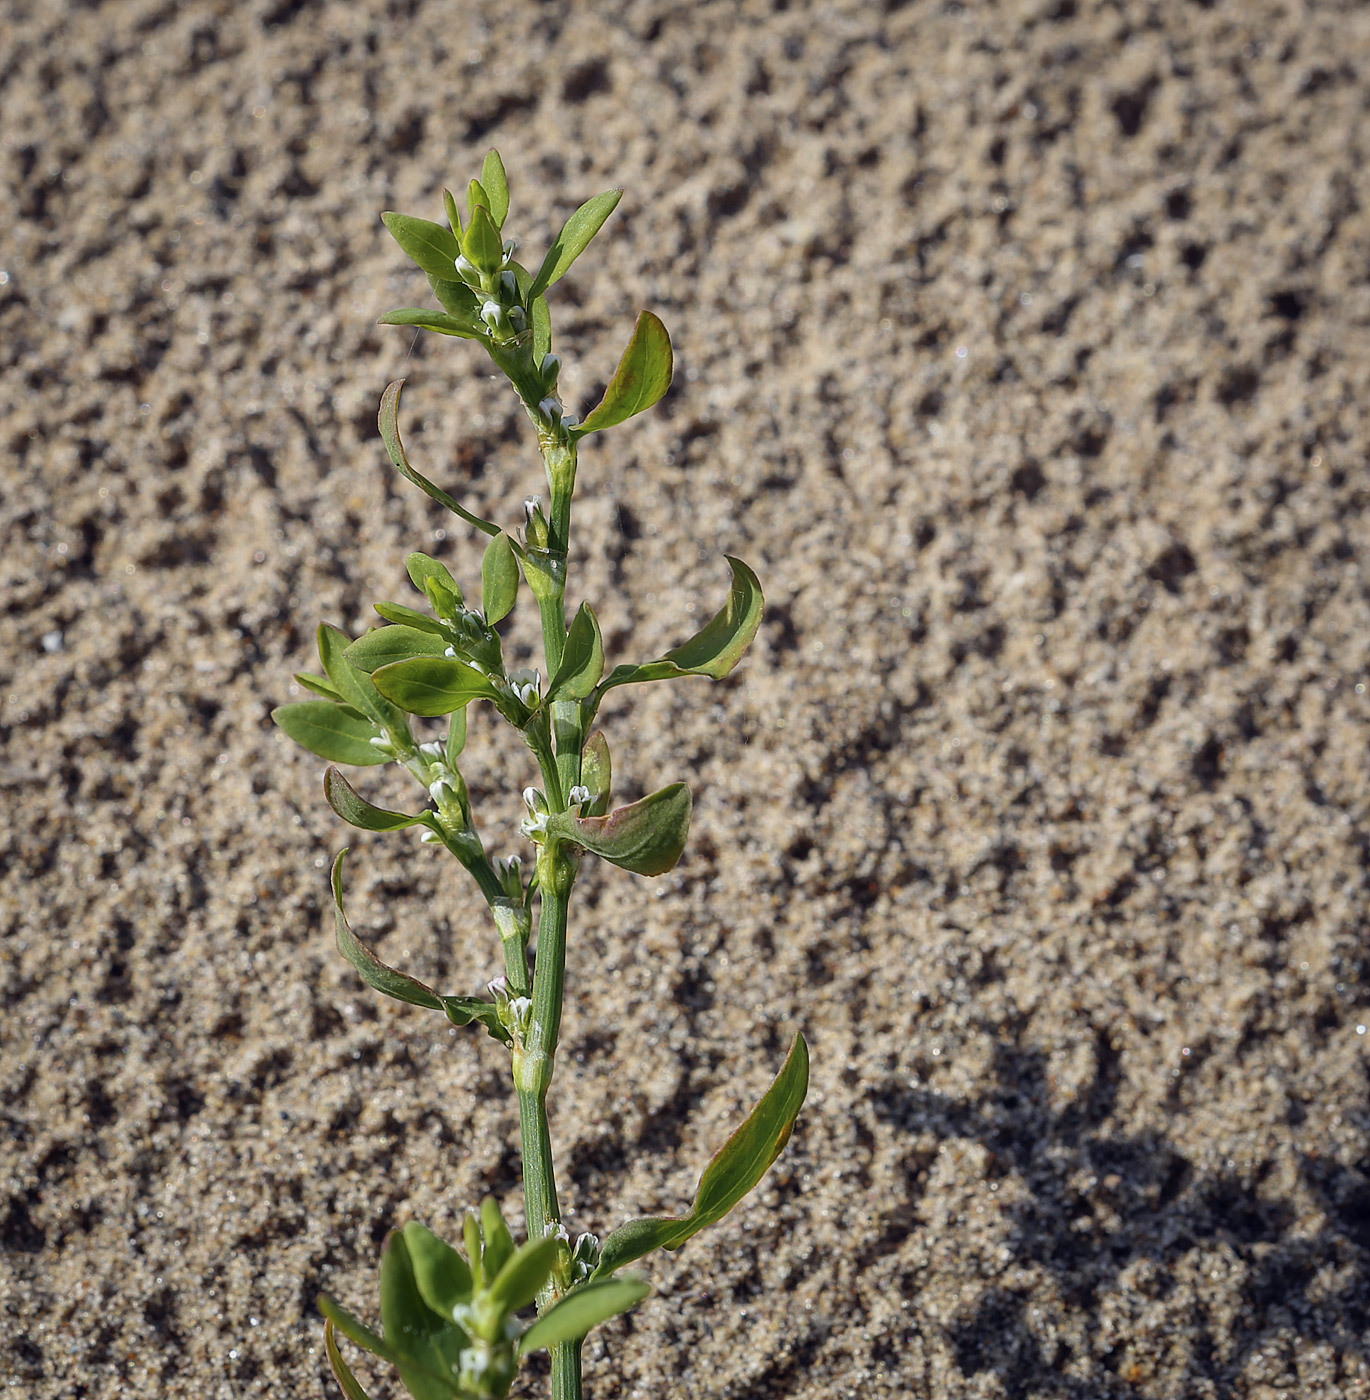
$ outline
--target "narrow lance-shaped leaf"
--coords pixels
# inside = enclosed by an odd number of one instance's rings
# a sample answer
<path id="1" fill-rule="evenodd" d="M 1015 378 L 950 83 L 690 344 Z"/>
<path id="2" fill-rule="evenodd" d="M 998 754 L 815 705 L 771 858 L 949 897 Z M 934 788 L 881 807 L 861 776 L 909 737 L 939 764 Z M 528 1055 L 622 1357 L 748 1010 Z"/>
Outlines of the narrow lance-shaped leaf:
<path id="1" fill-rule="evenodd" d="M 436 311 L 426 308 L 405 307 L 389 311 L 379 319 L 379 325 L 408 326 L 429 330 L 446 335 L 469 339 L 480 340 L 484 338 L 484 328 L 458 315 L 445 311 Z"/>
<path id="2" fill-rule="evenodd" d="M 562 1298 L 529 1327 L 520 1340 L 520 1353 L 524 1354 L 582 1338 L 597 1325 L 634 1307 L 650 1293 L 650 1287 L 641 1279 L 630 1277 L 596 1279 Z"/>
<path id="3" fill-rule="evenodd" d="M 737 665 L 755 636 L 760 624 L 764 603 L 759 581 L 751 569 L 739 559 L 725 556 L 732 572 L 732 585 L 727 603 L 694 637 L 659 660 L 641 665 L 623 665 L 616 667 L 599 687 L 597 699 L 613 688 L 623 684 L 698 675 L 721 679 Z"/>
<path id="4" fill-rule="evenodd" d="M 442 192 L 445 212 L 447 216 L 450 228 L 458 245 L 462 234 L 462 224 L 458 207 L 455 197 L 449 189 L 444 188 Z"/>
<path id="5" fill-rule="evenodd" d="M 408 735 L 406 716 L 377 692 L 369 676 L 357 669 L 346 655 L 351 640 L 338 629 L 324 623 L 317 629 L 317 644 L 321 661 L 329 680 L 343 696 L 348 705 L 363 713 L 383 729 L 400 736 Z"/>
<path id="6" fill-rule="evenodd" d="M 387 756 L 369 741 L 379 735 L 378 727 L 355 709 L 329 700 L 299 702 L 279 707 L 272 711 L 272 719 L 289 737 L 312 753 L 331 762 L 362 766 L 373 766 L 387 762 Z"/>
<path id="7" fill-rule="evenodd" d="M 672 870 L 683 851 L 688 833 L 692 803 L 690 791 L 684 783 L 676 783 L 605 816 L 579 817 L 569 810 L 551 815 L 547 822 L 548 834 L 590 851 L 620 867 L 650 877 Z"/>
<path id="8" fill-rule="evenodd" d="M 493 698 L 494 692 L 487 677 L 457 658 L 437 657 L 422 657 L 390 664 L 378 669 L 372 676 L 379 691 L 411 714 L 428 717 L 436 717 L 450 714 L 479 698 Z"/>
<path id="9" fill-rule="evenodd" d="M 540 368 L 544 356 L 552 350 L 552 338 L 550 309 L 545 297 L 540 295 L 532 300 L 530 307 L 530 317 L 532 329 L 532 347 L 534 364 Z"/>
<path id="10" fill-rule="evenodd" d="M 344 910 L 342 880 L 343 863 L 348 851 L 345 847 L 337 856 L 332 867 L 331 882 L 335 909 L 337 948 L 370 987 L 397 1000 L 430 1009 L 443 1010 L 443 999 L 427 985 L 385 964 L 357 939 L 350 927 Z"/>
<path id="11" fill-rule="evenodd" d="M 335 1378 L 343 1392 L 346 1400 L 371 1400 L 340 1353 L 337 1345 L 334 1325 L 331 1320 L 326 1320 L 324 1333 L 326 1355 Z"/>
<path id="12" fill-rule="evenodd" d="M 508 535 L 502 532 L 495 536 L 485 550 L 482 561 L 482 580 L 483 608 L 487 622 L 492 626 L 505 618 L 512 610 L 516 600 L 519 581 L 519 568 L 512 544 Z"/>
<path id="13" fill-rule="evenodd" d="M 400 830 L 431 821 L 428 812 L 408 815 L 373 806 L 358 795 L 337 768 L 332 766 L 326 770 L 324 782 L 326 799 L 336 814 L 348 823 L 361 829 L 380 832 Z"/>
<path id="14" fill-rule="evenodd" d="M 480 302 L 475 292 L 462 281 L 449 278 L 438 278 L 430 275 L 427 279 L 435 297 L 444 310 L 465 324 L 471 327 L 474 333 L 472 338 L 483 338 L 487 333 L 486 328 L 479 318 Z"/>
<path id="15" fill-rule="evenodd" d="M 622 195 L 622 190 L 612 190 L 600 194 L 587 201 L 569 218 L 548 251 L 530 290 L 530 302 L 541 294 L 564 274 L 597 233 L 617 205 Z"/>
<path id="16" fill-rule="evenodd" d="M 549 1235 L 523 1243 L 504 1263 L 489 1288 L 492 1303 L 505 1313 L 515 1312 L 531 1303 L 550 1276 L 562 1243 L 556 1235 Z"/>
<path id="17" fill-rule="evenodd" d="M 397 420 L 398 407 L 403 381 L 395 381 L 387 387 L 382 397 L 378 419 L 378 426 L 388 454 L 395 466 L 406 479 L 465 521 L 489 535 L 498 534 L 500 527 L 475 515 L 464 508 L 452 497 L 417 471 L 409 464 L 399 432 Z"/>
<path id="18" fill-rule="evenodd" d="M 745 1122 L 738 1128 L 709 1163 L 701 1178 L 693 1207 L 686 1216 L 633 1219 L 615 1231 L 604 1242 L 595 1278 L 605 1276 L 659 1248 L 677 1249 L 699 1231 L 721 1219 L 756 1186 L 787 1143 L 806 1094 L 808 1082 L 808 1054 L 805 1039 L 799 1035 L 775 1081 Z"/>
<path id="19" fill-rule="evenodd" d="M 546 698 L 548 703 L 560 699 L 584 699 L 591 694 L 602 676 L 605 662 L 602 638 L 597 618 L 587 602 L 582 602 L 569 628 L 561 663 L 550 683 Z"/>
<path id="20" fill-rule="evenodd" d="M 454 1380 L 461 1353 L 469 1344 L 465 1333 L 452 1319 L 439 1316 L 424 1301 L 415 1282 L 412 1262 L 402 1233 L 392 1229 L 383 1244 L 380 1274 L 381 1315 L 386 1338 L 400 1350 L 398 1365 L 401 1380 L 414 1400 L 453 1400 L 460 1394 Z"/>
<path id="21" fill-rule="evenodd" d="M 439 629 L 429 630 L 401 624 L 373 629 L 351 643 L 345 651 L 346 659 L 359 670 L 370 676 L 383 666 L 404 660 L 445 656 L 449 643 Z"/>
<path id="22" fill-rule="evenodd" d="M 339 1330 L 359 1347 L 393 1364 L 398 1362 L 398 1352 L 396 1347 L 362 1322 L 328 1295 L 319 1294 L 316 1302 L 327 1323 Z"/>
<path id="23" fill-rule="evenodd" d="M 446 637 L 447 633 L 442 623 L 430 616 L 406 605 L 388 601 L 381 601 L 373 604 L 375 611 L 383 618 L 389 622 Z"/>
<path id="24" fill-rule="evenodd" d="M 576 438 L 611 427 L 653 406 L 665 394 L 672 380 L 673 360 L 669 336 L 662 322 L 652 312 L 644 311 L 639 315 L 633 335 L 600 402 L 574 431 Z"/>
<path id="25" fill-rule="evenodd" d="M 455 1307 L 470 1300 L 473 1284 L 471 1272 L 466 1262 L 456 1250 L 421 1223 L 410 1220 L 401 1231 L 409 1254 L 416 1286 L 425 1303 L 435 1312 L 444 1317 L 451 1318 Z"/>
<path id="26" fill-rule="evenodd" d="M 455 260 L 461 250 L 452 231 L 440 224 L 419 218 L 388 211 L 381 216 L 385 225 L 402 249 L 425 273 L 437 278 L 448 279 L 455 277 Z"/>
<path id="27" fill-rule="evenodd" d="M 295 673 L 294 679 L 305 688 L 315 693 L 336 701 L 342 702 L 344 698 L 334 685 L 324 677 L 317 676 L 311 673 Z"/>
<path id="28" fill-rule="evenodd" d="M 509 207 L 509 194 L 506 170 L 498 151 L 493 148 L 487 152 L 483 162 L 480 184 L 488 200 L 488 207 L 494 223 L 502 229 Z"/>
<path id="29" fill-rule="evenodd" d="M 491 1284 L 515 1252 L 512 1236 L 504 1219 L 498 1203 L 493 1196 L 487 1195 L 481 1200 L 480 1215 L 483 1240 L 482 1261 L 487 1287 Z"/>
<path id="30" fill-rule="evenodd" d="M 488 274 L 499 270 L 503 255 L 503 248 L 499 230 L 496 226 L 487 208 L 482 204 L 476 204 L 471 213 L 469 224 L 464 235 L 462 249 L 467 259 L 482 272 Z"/>

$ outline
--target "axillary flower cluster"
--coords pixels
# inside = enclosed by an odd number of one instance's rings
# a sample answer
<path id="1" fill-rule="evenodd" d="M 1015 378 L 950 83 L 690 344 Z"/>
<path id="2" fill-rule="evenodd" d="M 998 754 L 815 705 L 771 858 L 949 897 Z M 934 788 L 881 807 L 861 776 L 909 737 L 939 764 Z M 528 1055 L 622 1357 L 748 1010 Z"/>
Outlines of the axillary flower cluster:
<path id="1" fill-rule="evenodd" d="M 534 427 L 545 469 L 547 500 L 531 495 L 514 534 L 472 512 L 410 464 L 398 428 L 399 381 L 382 396 L 378 428 L 398 472 L 488 540 L 480 564 L 479 604 L 470 604 L 448 566 L 423 552 L 408 555 L 407 573 L 421 603 L 377 602 L 382 625 L 355 639 L 324 623 L 317 633 L 322 673 L 296 677 L 315 697 L 273 711 L 280 728 L 325 761 L 324 796 L 342 820 L 373 833 L 418 828 L 422 842 L 445 848 L 473 878 L 488 907 L 504 966 L 479 995 L 444 994 L 378 958 L 352 931 L 343 906 L 343 850 L 331 876 L 338 949 L 368 985 L 387 996 L 484 1030 L 507 1049 L 519 1109 L 526 1240 L 518 1245 L 492 1197 L 466 1215 L 459 1246 L 412 1220 L 387 1236 L 379 1267 L 379 1331 L 324 1296 L 326 1355 L 347 1400 L 367 1395 L 339 1347 L 339 1335 L 394 1367 L 413 1400 L 480 1400 L 507 1395 L 525 1357 L 548 1349 L 553 1400 L 580 1398 L 582 1341 L 591 1328 L 635 1306 L 650 1291 L 642 1279 L 621 1270 L 659 1249 L 675 1249 L 728 1212 L 756 1185 L 787 1142 L 807 1091 L 807 1047 L 799 1035 L 768 1092 L 705 1168 L 692 1206 L 680 1215 L 631 1219 L 601 1240 L 583 1231 L 573 1240 L 559 1209 L 546 1104 L 554 1076 L 562 1013 L 570 898 L 581 861 L 587 854 L 648 878 L 672 869 L 683 851 L 691 819 L 691 791 L 680 781 L 613 809 L 611 748 L 594 722 L 606 693 L 622 685 L 729 674 L 756 635 L 764 603 L 758 580 L 746 563 L 730 558 L 731 588 L 725 605 L 697 634 L 658 659 L 608 669 L 600 626 L 588 601 L 567 620 L 566 594 L 578 445 L 656 404 L 672 382 L 671 341 L 658 318 L 644 310 L 602 399 L 581 420 L 563 410 L 546 293 L 591 242 L 619 201 L 620 190 L 597 195 L 570 216 L 534 274 L 516 260 L 517 242 L 502 235 L 510 198 L 503 162 L 494 150 L 467 189 L 465 215 L 445 190 L 446 224 L 388 212 L 382 219 L 400 246 L 425 273 L 438 307 L 392 310 L 382 321 L 478 342 L 513 386 Z M 520 733 L 538 769 L 538 784 L 524 787 L 521 831 L 533 856 L 490 859 L 460 770 L 470 705 L 486 701 Z M 411 814 L 377 807 L 356 791 L 338 766 L 374 767 L 392 762 L 406 769 L 425 792 L 429 803 Z M 544 667 L 508 670 L 500 630 L 525 585 L 539 608 Z M 442 732 L 419 738 L 418 727 L 434 720 Z"/>

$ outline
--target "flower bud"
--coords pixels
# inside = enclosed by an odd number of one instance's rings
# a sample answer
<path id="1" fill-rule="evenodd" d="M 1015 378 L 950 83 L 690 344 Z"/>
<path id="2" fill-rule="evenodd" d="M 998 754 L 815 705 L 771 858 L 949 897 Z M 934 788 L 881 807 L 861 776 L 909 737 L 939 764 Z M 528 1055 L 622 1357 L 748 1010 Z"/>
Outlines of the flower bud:
<path id="1" fill-rule="evenodd" d="M 546 518 L 542 510 L 540 497 L 532 496 L 524 500 L 525 520 L 525 543 L 531 549 L 547 549 L 550 533 Z"/>

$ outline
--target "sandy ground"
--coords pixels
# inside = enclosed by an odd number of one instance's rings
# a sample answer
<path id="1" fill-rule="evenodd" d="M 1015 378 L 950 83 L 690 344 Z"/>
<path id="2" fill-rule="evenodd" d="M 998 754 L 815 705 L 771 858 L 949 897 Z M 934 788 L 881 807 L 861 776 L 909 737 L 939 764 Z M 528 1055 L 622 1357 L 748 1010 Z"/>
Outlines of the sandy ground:
<path id="1" fill-rule="evenodd" d="M 354 921 L 390 959 L 468 994 L 498 965 L 463 873 L 412 838 L 350 836 L 321 800 L 319 765 L 271 727 L 321 617 L 360 632 L 374 598 L 407 598 L 403 554 L 427 547 L 473 582 L 480 543 L 391 473 L 374 430 L 380 390 L 402 374 L 415 463 L 510 525 L 540 471 L 524 421 L 470 346 L 373 324 L 427 290 L 377 222 L 384 207 L 434 216 L 497 142 L 512 174 L 515 228 L 535 254 L 578 201 L 615 183 L 629 191 L 605 234 L 552 298 L 571 405 L 593 403 L 640 306 L 657 310 L 676 339 L 678 382 L 661 409 L 584 451 L 572 594 L 596 601 L 613 661 L 659 655 L 722 600 L 728 550 L 760 571 L 771 606 L 750 660 L 729 680 L 623 691 L 606 715 L 625 794 L 686 777 L 696 790 L 696 833 L 678 871 L 653 883 L 600 867 L 583 879 L 553 1125 L 574 1229 L 685 1204 L 702 1163 L 774 1071 L 796 1026 L 814 1048 L 811 1103 L 770 1182 L 721 1229 L 649 1267 L 657 1295 L 587 1349 L 591 1396 L 723 1399 L 1370 1397 L 1370 1155 L 1366 1076 L 1370 482 L 1370 8 L 1270 0 L 534 4 L 7 0 L 0 43 L 1 773 L 0 1047 L 0 1385 L 7 1396 L 304 1400 L 325 1394 L 317 1289 L 371 1313 L 378 1240 L 410 1215 L 446 1231 L 487 1190 L 517 1203 L 515 1121 L 500 1047 L 369 993 L 333 952 L 324 866 L 350 838 Z M 513 845 L 527 755 L 481 720 L 467 773 L 496 850 Z M 376 801 L 415 801 L 386 777 L 359 781 Z"/>

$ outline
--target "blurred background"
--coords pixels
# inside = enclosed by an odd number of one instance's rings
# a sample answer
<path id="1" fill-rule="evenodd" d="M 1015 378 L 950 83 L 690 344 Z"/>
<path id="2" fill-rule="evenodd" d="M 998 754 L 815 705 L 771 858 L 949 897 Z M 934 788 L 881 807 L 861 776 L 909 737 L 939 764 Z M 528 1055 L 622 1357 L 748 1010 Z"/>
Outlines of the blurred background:
<path id="1" fill-rule="evenodd" d="M 1370 1397 L 1366 934 L 1370 261 L 1370 9 L 1304 0 L 740 3 L 241 0 L 6 1 L 0 68 L 0 873 L 0 1384 L 10 1396 L 313 1400 L 325 1385 L 317 1290 L 372 1316 L 379 1240 L 411 1216 L 447 1235 L 486 1191 L 517 1208 L 516 1115 L 499 1046 L 371 994 L 333 951 L 325 865 L 347 843 L 352 921 L 382 955 L 453 993 L 474 993 L 499 967 L 474 891 L 431 848 L 345 830 L 322 801 L 319 764 L 272 728 L 321 618 L 359 634 L 375 598 L 410 600 L 403 555 L 424 548 L 474 586 L 482 542 L 392 473 L 374 427 L 384 384 L 406 377 L 403 424 L 413 462 L 481 513 L 512 527 L 541 470 L 527 423 L 476 347 L 374 323 L 428 290 L 378 221 L 387 207 L 432 218 L 498 145 L 529 262 L 585 197 L 623 185 L 620 209 L 551 299 L 568 407 L 593 404 L 643 306 L 671 329 L 678 375 L 661 407 L 584 450 L 570 597 L 594 600 L 612 663 L 660 655 L 722 603 L 730 551 L 760 572 L 770 609 L 749 659 L 730 679 L 621 691 L 604 713 L 621 794 L 690 781 L 696 826 L 682 865 L 656 882 L 586 866 L 552 1120 L 573 1231 L 685 1206 L 706 1159 L 768 1082 L 797 1028 L 814 1050 L 810 1106 L 766 1185 L 722 1226 L 648 1268 L 656 1296 L 586 1348 L 589 1395 L 704 1400 Z M 493 851 L 514 850 L 529 757 L 485 716 L 474 721 L 468 775 Z M 404 787 L 359 779 L 373 802 L 414 802 Z M 535 636 L 526 598 L 509 644 Z"/>

